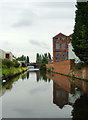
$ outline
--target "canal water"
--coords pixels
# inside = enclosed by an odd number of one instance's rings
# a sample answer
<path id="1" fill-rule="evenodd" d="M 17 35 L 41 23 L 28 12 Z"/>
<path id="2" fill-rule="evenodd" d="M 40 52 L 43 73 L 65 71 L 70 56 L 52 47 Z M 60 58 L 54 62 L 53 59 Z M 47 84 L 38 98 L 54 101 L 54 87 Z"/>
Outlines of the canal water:
<path id="1" fill-rule="evenodd" d="M 25 73 L 12 79 L 5 83 L 3 83 L 2 89 L 2 93 L 0 93 L 0 99 L 2 99 L 2 117 L 5 118 L 72 118 L 86 118 L 88 111 L 88 84 L 87 82 L 71 79 L 65 76 L 54 74 L 49 74 L 42 72 L 29 72 Z"/>

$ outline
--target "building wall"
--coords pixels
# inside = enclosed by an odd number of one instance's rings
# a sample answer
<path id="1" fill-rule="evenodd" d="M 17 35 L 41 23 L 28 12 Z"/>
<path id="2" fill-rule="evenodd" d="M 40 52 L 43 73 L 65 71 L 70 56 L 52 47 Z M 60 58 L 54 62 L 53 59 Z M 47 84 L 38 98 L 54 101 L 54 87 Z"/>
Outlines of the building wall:
<path id="1" fill-rule="evenodd" d="M 68 75 L 70 72 L 70 71 L 74 65 L 72 60 L 64 60 L 66 61 L 57 62 L 53 62 L 53 64 L 48 64 L 46 65 L 47 69 L 51 69 L 55 72 L 56 72 Z"/>
<path id="2" fill-rule="evenodd" d="M 6 55 L 6 52 L 5 51 L 0 49 L 0 59 L 5 59 Z"/>
<path id="3" fill-rule="evenodd" d="M 68 59 L 75 59 L 75 63 L 78 63 L 80 60 L 75 54 L 73 51 L 73 48 L 71 43 L 69 43 L 68 46 Z"/>
<path id="4" fill-rule="evenodd" d="M 8 59 L 12 61 L 13 61 L 13 54 L 11 52 L 7 52 L 1 49 L 0 50 L 0 59 Z M 8 57 L 5 55 L 8 54 Z"/>
<path id="5" fill-rule="evenodd" d="M 69 39 L 73 36 L 71 35 L 67 36 L 61 33 L 60 33 L 54 37 L 53 38 L 53 62 L 58 62 L 63 61 L 68 59 L 68 44 L 71 40 Z"/>

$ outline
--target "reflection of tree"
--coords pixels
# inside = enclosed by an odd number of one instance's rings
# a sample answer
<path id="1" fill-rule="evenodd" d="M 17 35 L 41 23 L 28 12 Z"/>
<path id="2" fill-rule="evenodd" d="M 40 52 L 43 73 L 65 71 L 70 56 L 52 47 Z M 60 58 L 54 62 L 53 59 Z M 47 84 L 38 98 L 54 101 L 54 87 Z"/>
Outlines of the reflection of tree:
<path id="1" fill-rule="evenodd" d="M 29 79 L 29 70 L 27 73 L 27 79 Z"/>
<path id="2" fill-rule="evenodd" d="M 88 95 L 85 94 L 78 99 L 76 101 L 73 106 L 72 117 L 73 115 L 73 120 L 81 120 L 79 119 L 83 120 L 87 120 L 86 119 L 88 116 Z"/>
<path id="3" fill-rule="evenodd" d="M 46 73 L 45 71 L 41 71 L 36 73 L 37 78 L 37 82 L 42 81 L 40 80 L 44 80 L 46 83 L 47 81 L 50 82 L 50 80 L 51 79 L 47 78 Z"/>
<path id="4" fill-rule="evenodd" d="M 8 89 L 12 89 L 13 85 L 14 82 L 18 81 L 20 77 L 24 79 L 26 78 L 27 74 L 28 73 L 24 73 L 22 74 L 10 79 L 9 81 L 8 79 L 6 83 L 2 83 L 2 92 L 5 88 L 5 90 Z M 29 75 L 28 76 L 29 78 Z"/>
<path id="5" fill-rule="evenodd" d="M 3 88 L 7 89 L 11 89 L 12 88 L 12 84 L 20 78 L 20 75 L 16 77 L 9 80 L 5 83 L 2 84 L 2 90 Z"/>
<path id="6" fill-rule="evenodd" d="M 28 74 L 23 74 L 25 75 L 22 75 L 21 79 L 22 77 L 22 80 L 26 79 L 27 75 Z"/>

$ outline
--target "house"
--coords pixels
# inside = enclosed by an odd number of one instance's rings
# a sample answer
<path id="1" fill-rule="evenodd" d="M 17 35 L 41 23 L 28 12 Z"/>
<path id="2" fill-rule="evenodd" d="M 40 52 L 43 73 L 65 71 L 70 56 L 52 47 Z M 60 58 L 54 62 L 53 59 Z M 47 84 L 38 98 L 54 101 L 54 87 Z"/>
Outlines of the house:
<path id="1" fill-rule="evenodd" d="M 6 59 L 8 59 L 12 61 L 13 61 L 13 56 L 12 52 L 6 52 Z"/>
<path id="2" fill-rule="evenodd" d="M 4 50 L 0 49 L 0 59 L 5 59 L 6 57 L 6 52 Z"/>
<path id="3" fill-rule="evenodd" d="M 68 36 L 65 35 L 61 33 L 59 33 L 59 34 L 53 37 L 53 64 L 49 63 L 46 65 L 47 69 L 50 69 L 54 71 L 55 72 L 61 73 L 63 74 L 67 74 L 67 75 L 69 74 L 71 69 L 73 68 L 74 64 L 73 60 L 71 60 L 75 58 L 77 63 L 78 62 L 79 62 L 78 58 L 72 50 L 73 49 L 71 43 L 72 38 L 72 34 L 71 34 Z"/>
<path id="4" fill-rule="evenodd" d="M 1 49 L 0 50 L 0 59 L 8 59 L 12 61 L 13 61 L 14 57 L 13 59 L 13 55 L 12 52 L 7 52 Z"/>
<path id="5" fill-rule="evenodd" d="M 65 35 L 61 33 L 60 33 L 54 37 L 53 38 L 53 61 L 56 62 L 64 61 L 70 59 L 68 60 L 73 59 L 75 59 L 75 63 L 81 62 L 80 61 L 80 60 L 75 54 L 73 51 L 73 48 L 71 42 L 72 38 L 72 34 L 68 36 Z"/>
<path id="6" fill-rule="evenodd" d="M 54 37 L 53 38 L 53 62 L 58 62 L 63 61 L 68 59 L 68 45 L 71 41 L 72 37 L 72 35 L 67 36 L 61 33 L 60 33 Z"/>

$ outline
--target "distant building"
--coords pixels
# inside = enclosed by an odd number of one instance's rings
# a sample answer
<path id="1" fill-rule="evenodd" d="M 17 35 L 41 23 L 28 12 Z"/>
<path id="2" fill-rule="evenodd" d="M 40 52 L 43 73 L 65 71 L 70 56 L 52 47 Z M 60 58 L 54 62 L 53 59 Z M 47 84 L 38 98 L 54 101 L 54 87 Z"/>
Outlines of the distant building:
<path id="1" fill-rule="evenodd" d="M 13 61 L 13 56 L 12 52 L 6 52 L 6 58 L 12 61 Z"/>
<path id="2" fill-rule="evenodd" d="M 0 49 L 0 59 L 5 59 L 6 57 L 6 52 L 4 50 Z"/>
<path id="3" fill-rule="evenodd" d="M 67 36 L 61 33 L 60 33 L 54 37 L 53 38 L 53 62 L 58 62 L 63 61 L 68 59 L 68 43 L 70 43 L 72 38 L 72 35 Z"/>
<path id="4" fill-rule="evenodd" d="M 1 49 L 0 50 L 0 59 L 8 59 L 12 61 L 13 61 L 14 57 L 13 59 L 13 54 L 11 52 L 7 52 Z"/>
<path id="5" fill-rule="evenodd" d="M 76 63 L 80 61 L 80 60 L 75 54 L 73 51 L 73 48 L 71 42 L 72 38 L 72 34 L 68 36 L 65 35 L 61 33 L 60 33 L 54 37 L 53 38 L 53 62 L 58 62 L 70 59 L 75 59 L 75 61 Z"/>

